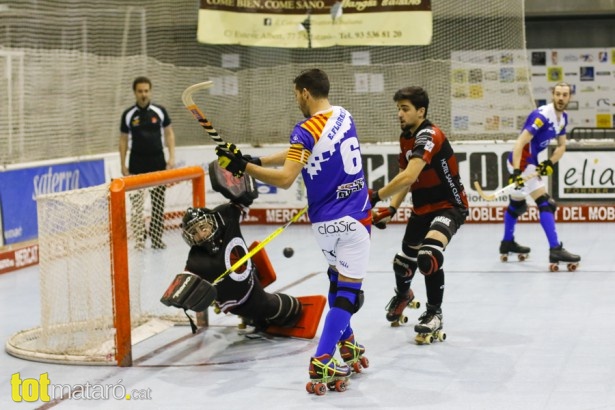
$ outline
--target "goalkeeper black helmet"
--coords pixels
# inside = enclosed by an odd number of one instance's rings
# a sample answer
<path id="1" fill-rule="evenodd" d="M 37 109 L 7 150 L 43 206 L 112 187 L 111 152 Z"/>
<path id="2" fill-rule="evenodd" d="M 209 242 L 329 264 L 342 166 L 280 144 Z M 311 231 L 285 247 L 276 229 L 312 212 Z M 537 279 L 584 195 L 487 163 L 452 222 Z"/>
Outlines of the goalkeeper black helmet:
<path id="1" fill-rule="evenodd" d="M 204 248 L 208 253 L 213 254 L 217 253 L 221 246 L 224 221 L 219 213 L 205 208 L 195 208 L 189 207 L 183 216 L 181 225 L 182 231 L 182 236 L 185 242 L 191 246 L 199 246 Z"/>

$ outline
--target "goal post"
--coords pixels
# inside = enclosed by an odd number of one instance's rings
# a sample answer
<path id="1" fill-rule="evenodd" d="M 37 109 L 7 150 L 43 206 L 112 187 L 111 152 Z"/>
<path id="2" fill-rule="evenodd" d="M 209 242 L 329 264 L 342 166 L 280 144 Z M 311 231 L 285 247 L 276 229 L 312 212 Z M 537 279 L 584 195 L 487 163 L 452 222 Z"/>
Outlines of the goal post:
<path id="1" fill-rule="evenodd" d="M 202 167 L 194 166 L 118 178 L 100 186 L 38 196 L 37 207 L 39 226 L 39 257 L 41 326 L 17 332 L 6 343 L 6 351 L 13 356 L 36 361 L 70 364 L 94 364 L 132 366 L 133 348 L 136 344 L 177 324 L 188 325 L 188 320 L 182 310 L 165 306 L 158 301 L 176 273 L 183 270 L 188 249 L 181 237 L 181 221 L 186 207 L 205 207 L 205 173 Z M 150 215 L 157 206 L 164 208 L 161 232 L 155 233 L 156 226 Z M 156 205 L 156 190 L 166 191 L 166 200 Z M 200 324 L 207 323 L 206 310 L 198 317 Z M 155 238 L 164 238 L 164 246 L 156 246 Z M 145 240 L 148 235 L 151 239 L 150 247 Z"/>
<path id="2" fill-rule="evenodd" d="M 171 184 L 188 179 L 192 181 L 192 207 L 205 207 L 204 176 L 203 168 L 197 166 L 185 168 L 135 175 L 113 180 L 110 185 L 110 237 L 112 257 L 114 316 L 114 321 L 116 329 L 116 361 L 119 366 L 132 366 L 132 347 L 130 312 L 129 277 L 127 228 L 126 207 L 126 192 L 129 191 L 157 186 L 163 184 Z"/>

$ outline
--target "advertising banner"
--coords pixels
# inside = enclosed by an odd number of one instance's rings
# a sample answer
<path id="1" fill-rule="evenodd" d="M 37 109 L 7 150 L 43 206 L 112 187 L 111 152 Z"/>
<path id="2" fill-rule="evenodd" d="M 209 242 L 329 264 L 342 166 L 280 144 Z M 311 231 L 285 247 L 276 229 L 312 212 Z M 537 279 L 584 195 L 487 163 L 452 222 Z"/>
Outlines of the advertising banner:
<path id="1" fill-rule="evenodd" d="M 573 96 L 567 110 L 569 114 L 570 127 L 585 127 L 612 128 L 615 123 L 613 119 L 615 115 L 615 99 L 612 94 L 615 89 L 615 48 L 565 48 L 561 49 L 528 49 L 531 65 L 531 71 L 532 93 L 537 106 L 551 102 L 551 89 L 556 82 L 564 81 L 571 84 Z"/>
<path id="2" fill-rule="evenodd" d="M 287 48 L 311 48 L 337 46 L 396 46 L 427 45 L 431 43 L 432 33 L 432 23 L 431 0 L 201 0 L 200 5 L 197 36 L 199 42 L 209 44 L 237 44 L 242 45 Z"/>
<path id="3" fill-rule="evenodd" d="M 7 245 L 36 239 L 38 230 L 36 200 L 36 195 L 65 191 L 97 185 L 105 183 L 104 160 L 100 159 L 91 161 L 63 164 L 58 164 L 5 171 L 0 173 L 0 213 L 2 225 L 3 245 Z"/>

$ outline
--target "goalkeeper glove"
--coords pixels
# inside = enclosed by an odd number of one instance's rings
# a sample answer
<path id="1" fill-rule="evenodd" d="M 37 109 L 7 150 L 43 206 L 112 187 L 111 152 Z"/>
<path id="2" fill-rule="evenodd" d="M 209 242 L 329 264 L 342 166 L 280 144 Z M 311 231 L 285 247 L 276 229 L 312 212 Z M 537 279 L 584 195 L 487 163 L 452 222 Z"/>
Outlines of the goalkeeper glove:
<path id="1" fill-rule="evenodd" d="M 551 160 L 545 160 L 538 165 L 537 170 L 538 173 L 543 176 L 548 176 L 552 174 L 553 172 L 553 164 Z"/>
<path id="2" fill-rule="evenodd" d="M 513 173 L 510 177 L 509 180 L 509 184 L 516 184 L 515 189 L 520 189 L 524 187 L 524 180 L 522 176 L 521 175 L 522 171 L 519 169 L 514 169 Z"/>
<path id="3" fill-rule="evenodd" d="M 372 224 L 379 229 L 386 229 L 386 225 L 391 221 L 392 217 L 396 214 L 397 210 L 395 207 L 390 206 L 387 208 L 378 210 L 378 211 L 372 210 Z"/>

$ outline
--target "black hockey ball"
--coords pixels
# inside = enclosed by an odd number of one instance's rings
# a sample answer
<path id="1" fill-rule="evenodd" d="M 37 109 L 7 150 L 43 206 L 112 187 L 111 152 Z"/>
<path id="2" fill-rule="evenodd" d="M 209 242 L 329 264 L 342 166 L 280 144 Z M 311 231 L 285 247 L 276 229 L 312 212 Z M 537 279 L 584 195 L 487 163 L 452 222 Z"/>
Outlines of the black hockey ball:
<path id="1" fill-rule="evenodd" d="M 289 258 L 293 256 L 294 252 L 293 248 L 289 247 L 285 247 L 287 248 L 284 248 L 283 253 L 285 257 Z"/>

